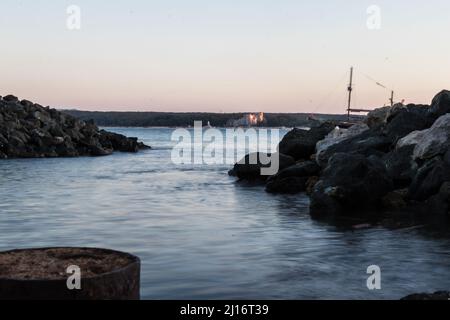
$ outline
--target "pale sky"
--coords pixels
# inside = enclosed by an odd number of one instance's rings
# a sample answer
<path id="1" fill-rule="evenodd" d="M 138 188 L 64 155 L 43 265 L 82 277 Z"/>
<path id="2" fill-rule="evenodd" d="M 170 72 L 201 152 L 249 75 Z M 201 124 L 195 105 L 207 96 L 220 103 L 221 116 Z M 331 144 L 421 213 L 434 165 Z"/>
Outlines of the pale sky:
<path id="1" fill-rule="evenodd" d="M 0 0 L 0 95 L 12 94 L 54 107 L 68 107 L 86 110 L 118 110 L 230 112 L 241 111 L 334 113 L 344 113 L 349 67 L 355 66 L 354 108 L 372 108 L 387 103 L 389 92 L 373 83 L 368 76 L 395 90 L 397 100 L 428 104 L 436 93 L 445 88 L 450 89 L 450 0 L 371 0 L 321 0 L 313 1 L 291 0 L 116 0 L 109 1 L 91 0 L 56 1 L 52 0 Z M 77 5 L 81 10 L 81 30 L 71 30 L 66 27 L 68 5 Z M 377 5 L 381 10 L 380 30 L 369 30 L 367 7 Z"/>

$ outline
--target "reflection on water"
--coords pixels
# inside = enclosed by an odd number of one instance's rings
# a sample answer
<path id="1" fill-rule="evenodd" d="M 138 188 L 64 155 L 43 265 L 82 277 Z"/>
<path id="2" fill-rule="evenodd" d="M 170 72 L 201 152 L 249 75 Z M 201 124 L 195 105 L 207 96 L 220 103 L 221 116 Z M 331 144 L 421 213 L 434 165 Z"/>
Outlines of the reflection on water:
<path id="1" fill-rule="evenodd" d="M 14 160 L 0 162 L 0 249 L 46 246 L 97 246 L 129 251 L 142 258 L 142 298 L 222 298 L 226 299 L 255 298 L 295 299 L 340 298 L 398 298 L 414 292 L 444 290 L 450 289 L 450 240 L 443 238 L 424 237 L 418 229 L 390 230 L 379 228 L 353 232 L 312 221 L 308 214 L 308 198 L 302 195 L 292 196 L 277 196 L 266 194 L 261 186 L 243 187 L 226 175 L 229 166 L 175 166 L 170 161 L 170 129 L 128 129 L 113 129 L 131 136 L 137 136 L 157 148 L 137 154 L 118 154 L 102 158 Z M 382 268 L 382 291 L 369 291 L 366 286 L 366 268 L 374 263 Z"/>

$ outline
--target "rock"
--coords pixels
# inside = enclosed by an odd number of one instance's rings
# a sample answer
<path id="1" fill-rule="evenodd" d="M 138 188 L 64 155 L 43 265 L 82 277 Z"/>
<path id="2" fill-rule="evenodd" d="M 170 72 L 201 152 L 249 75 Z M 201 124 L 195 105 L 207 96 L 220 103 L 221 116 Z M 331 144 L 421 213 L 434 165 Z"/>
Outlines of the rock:
<path id="1" fill-rule="evenodd" d="M 393 210 L 398 210 L 406 207 L 407 205 L 406 199 L 408 191 L 408 189 L 399 189 L 401 190 L 396 190 L 389 193 L 382 198 L 383 207 L 386 209 Z"/>
<path id="2" fill-rule="evenodd" d="M 450 180 L 450 165 L 446 164 L 440 157 L 436 157 L 424 163 L 424 165 L 419 169 L 410 186 L 408 196 L 409 198 L 414 200 L 421 201 L 425 200 L 438 193 L 443 183 Z"/>
<path id="3" fill-rule="evenodd" d="M 413 105 L 409 105 L 402 109 L 401 109 L 387 120 L 387 124 L 383 132 L 394 144 L 400 139 L 404 137 L 410 133 L 414 131 L 423 130 L 429 128 L 433 123 L 435 119 L 434 117 L 430 116 L 427 106 Z"/>
<path id="4" fill-rule="evenodd" d="M 396 149 L 389 153 L 384 156 L 383 159 L 384 163 L 385 163 L 388 175 L 393 179 L 395 186 L 400 188 L 408 186 L 411 182 L 415 175 L 417 171 L 418 167 L 417 163 L 413 160 L 413 156 L 414 146 L 407 145 Z"/>
<path id="5" fill-rule="evenodd" d="M 18 102 L 19 100 L 16 96 L 10 95 L 6 95 L 8 96 L 3 97 L 3 100 L 7 102 Z"/>
<path id="6" fill-rule="evenodd" d="M 266 184 L 266 191 L 269 193 L 290 194 L 294 194 L 302 192 L 306 190 L 306 183 L 309 177 L 298 177 L 292 176 L 290 177 L 280 178 L 272 180 Z"/>
<path id="7" fill-rule="evenodd" d="M 443 216 L 450 219 L 450 182 L 447 181 L 443 183 L 439 191 L 439 193 L 431 197 L 424 203 L 423 207 L 425 212 L 429 214 L 432 213 L 435 217 Z"/>
<path id="8" fill-rule="evenodd" d="M 65 115 L 54 109 L 46 108 L 27 100 L 20 100 L 13 96 L 6 96 L 0 103 L 3 107 L 0 112 L 0 158 L 11 158 L 54 157 L 97 156 L 110 155 L 113 151 L 136 152 L 141 149 L 149 148 L 135 138 L 128 138 L 122 135 L 99 130 L 93 121 L 85 122 L 81 121 L 69 115 Z"/>
<path id="9" fill-rule="evenodd" d="M 28 100 L 21 100 L 20 103 L 23 106 L 29 108 L 33 106 L 34 104 L 34 103 Z"/>
<path id="10" fill-rule="evenodd" d="M 309 195 L 311 195 L 313 192 L 315 186 L 320 179 L 318 176 L 313 176 L 309 178 L 306 183 L 306 193 Z"/>
<path id="11" fill-rule="evenodd" d="M 450 113 L 450 91 L 446 90 L 444 90 L 439 93 L 433 98 L 430 110 L 431 113 L 436 116 L 439 117 L 445 114 Z"/>
<path id="12" fill-rule="evenodd" d="M 351 215 L 360 210 L 370 208 L 375 208 L 381 203 L 381 199 L 394 188 L 392 181 L 389 177 L 382 160 L 374 156 L 366 157 L 360 154 L 342 153 L 337 153 L 330 158 L 329 163 L 322 175 L 319 182 L 315 186 L 311 198 L 311 203 L 310 212 L 313 217 L 319 217 L 329 215 Z"/>
<path id="13" fill-rule="evenodd" d="M 375 155 L 382 156 L 391 149 L 391 141 L 377 130 L 373 129 L 369 129 L 355 136 L 348 138 L 329 147 L 317 155 L 317 163 L 323 168 L 328 165 L 328 161 L 335 153 L 347 153 L 360 154 L 366 156 Z"/>
<path id="14" fill-rule="evenodd" d="M 315 153 L 316 146 L 318 142 L 324 139 L 326 135 L 334 129 L 335 125 L 329 122 L 325 122 L 319 126 L 306 130 L 296 128 L 291 131 L 283 138 L 278 147 L 279 152 L 290 156 L 297 160 L 305 160 L 310 159 L 311 155 Z"/>
<path id="15" fill-rule="evenodd" d="M 245 180 L 267 180 L 268 176 L 262 175 L 261 173 L 261 169 L 270 167 L 271 163 L 266 164 L 266 160 L 270 161 L 271 157 L 279 157 L 279 170 L 282 170 L 295 164 L 295 160 L 291 157 L 283 154 L 278 153 L 274 154 L 258 153 L 252 153 L 247 155 L 237 163 L 234 166 L 233 170 L 230 171 L 229 174 Z"/>
<path id="16" fill-rule="evenodd" d="M 315 158 L 320 164 L 320 160 L 322 153 L 326 152 L 327 149 L 336 144 L 350 138 L 358 135 L 364 132 L 370 128 L 365 124 L 357 124 L 352 126 L 348 129 L 342 129 L 337 127 L 326 136 L 324 140 L 319 141 L 316 146 L 316 153 Z"/>
<path id="17" fill-rule="evenodd" d="M 307 161 L 305 162 L 299 163 L 282 170 L 277 174 L 269 178 L 266 187 L 266 191 L 270 193 L 284 193 L 293 194 L 305 191 L 306 189 L 306 184 L 310 177 L 319 173 L 320 168 L 315 162 L 311 161 Z"/>
<path id="18" fill-rule="evenodd" d="M 439 291 L 431 294 L 426 293 L 414 294 L 413 294 L 403 298 L 401 300 L 425 301 L 428 300 L 439 300 L 446 301 L 450 300 L 450 292 L 446 291 Z"/>
<path id="19" fill-rule="evenodd" d="M 368 113 L 366 121 L 368 127 L 372 128 L 380 126 L 385 124 L 389 114 L 391 107 L 381 107 L 383 108 L 378 108 Z"/>
<path id="20" fill-rule="evenodd" d="M 432 158 L 438 155 L 442 155 L 446 153 L 450 147 L 450 114 L 447 114 L 437 119 L 430 129 L 420 131 L 416 131 L 411 133 L 398 141 L 397 148 L 409 145 L 415 145 L 413 156 L 415 160 L 419 159 L 424 160 Z"/>

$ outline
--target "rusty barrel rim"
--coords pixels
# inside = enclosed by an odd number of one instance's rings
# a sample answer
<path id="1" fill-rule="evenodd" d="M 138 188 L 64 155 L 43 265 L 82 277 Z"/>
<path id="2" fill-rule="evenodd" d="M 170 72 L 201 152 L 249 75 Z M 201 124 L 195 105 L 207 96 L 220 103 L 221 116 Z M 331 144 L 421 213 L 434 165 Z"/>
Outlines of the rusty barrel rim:
<path id="1" fill-rule="evenodd" d="M 115 254 L 129 258 L 131 261 L 124 266 L 120 268 L 114 269 L 104 273 L 97 274 L 92 276 L 84 277 L 83 280 L 93 280 L 97 278 L 115 274 L 117 273 L 124 272 L 129 268 L 137 264 L 140 266 L 141 262 L 139 257 L 130 253 L 110 249 L 94 247 L 39 247 L 35 248 L 16 249 L 4 251 L 0 251 L 0 255 L 5 254 L 23 252 L 41 251 L 59 249 L 71 249 L 88 250 L 92 250 L 100 252 Z M 66 278 L 54 279 L 24 279 L 1 277 L 0 275 L 0 281 L 6 281 L 27 282 L 29 283 L 36 282 L 36 283 L 45 281 L 46 282 L 57 282 L 66 281 Z"/>

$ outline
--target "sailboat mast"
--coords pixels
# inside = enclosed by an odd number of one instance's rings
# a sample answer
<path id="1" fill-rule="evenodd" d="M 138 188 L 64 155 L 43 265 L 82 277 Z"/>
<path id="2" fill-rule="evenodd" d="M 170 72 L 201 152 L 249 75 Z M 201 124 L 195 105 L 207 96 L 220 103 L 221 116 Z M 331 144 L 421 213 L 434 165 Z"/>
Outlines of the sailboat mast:
<path id="1" fill-rule="evenodd" d="M 350 72 L 350 80 L 348 88 L 348 93 L 349 91 L 348 98 L 348 106 L 347 110 L 348 114 L 348 121 L 350 121 L 351 103 L 352 94 L 353 88 L 353 67 L 351 67 Z"/>

